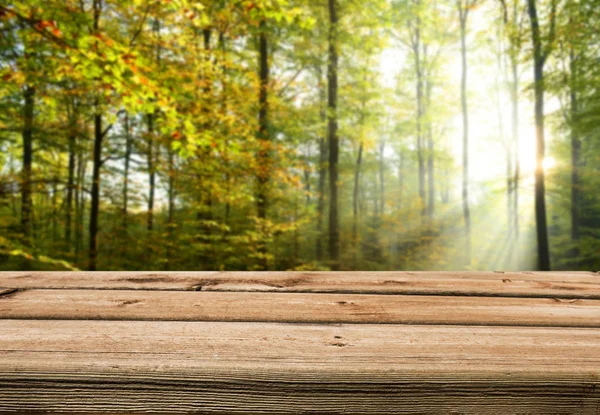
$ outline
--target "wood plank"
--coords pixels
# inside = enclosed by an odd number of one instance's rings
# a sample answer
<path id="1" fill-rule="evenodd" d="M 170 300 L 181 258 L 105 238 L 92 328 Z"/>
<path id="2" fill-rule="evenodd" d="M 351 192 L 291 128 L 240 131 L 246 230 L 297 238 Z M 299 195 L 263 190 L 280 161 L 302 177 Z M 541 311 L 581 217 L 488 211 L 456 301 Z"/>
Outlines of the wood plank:
<path id="1" fill-rule="evenodd" d="M 197 283 L 211 276 L 218 274 L 218 272 L 108 272 L 101 271 L 95 272 L 68 272 L 58 271 L 48 272 L 44 271 L 28 272 L 21 272 L 6 271 L 0 273 L 0 286 L 8 288 L 37 288 L 60 289 L 142 289 L 165 290 L 193 290 Z"/>
<path id="2" fill-rule="evenodd" d="M 10 288 L 89 289 L 199 290 L 208 291 L 243 291 L 308 292 L 437 295 L 456 295 L 564 298 L 577 298 L 600 299 L 600 274 L 588 272 L 504 272 L 326 272 L 137 272 L 2 272 L 0 276 L 0 286 Z"/>
<path id="3" fill-rule="evenodd" d="M 137 322 L 0 320 L 0 411 L 115 412 L 214 413 L 305 413 L 368 414 L 372 413 L 565 414 L 597 414 L 600 407 L 600 329 L 367 325 L 309 325 L 260 323 Z"/>
<path id="4" fill-rule="evenodd" d="M 581 300 L 478 297 L 368 295 L 358 294 L 338 294 L 206 292 L 106 290 L 28 290 L 18 292 L 4 298 L 0 297 L 0 319 L 126 320 L 291 322 L 308 323 L 353 323 L 483 325 L 588 327 L 600 327 L 600 300 Z"/>

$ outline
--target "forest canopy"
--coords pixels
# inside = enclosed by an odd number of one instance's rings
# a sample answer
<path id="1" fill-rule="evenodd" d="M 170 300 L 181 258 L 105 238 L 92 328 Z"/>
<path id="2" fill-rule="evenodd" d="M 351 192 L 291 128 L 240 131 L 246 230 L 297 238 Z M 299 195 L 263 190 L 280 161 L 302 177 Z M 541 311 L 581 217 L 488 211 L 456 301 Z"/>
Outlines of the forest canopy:
<path id="1" fill-rule="evenodd" d="M 0 0 L 0 269 L 173 270 L 501 270 L 600 269 L 600 0 Z"/>

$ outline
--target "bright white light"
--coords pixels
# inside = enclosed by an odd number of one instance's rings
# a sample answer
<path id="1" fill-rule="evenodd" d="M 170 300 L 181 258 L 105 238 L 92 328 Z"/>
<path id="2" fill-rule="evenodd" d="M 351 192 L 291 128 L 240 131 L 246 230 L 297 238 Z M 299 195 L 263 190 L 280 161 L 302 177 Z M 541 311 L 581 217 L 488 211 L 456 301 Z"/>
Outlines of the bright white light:
<path id="1" fill-rule="evenodd" d="M 543 161 L 543 167 L 545 171 L 547 171 L 555 167 L 556 165 L 556 161 L 553 157 L 549 156 L 551 157 L 546 157 Z"/>

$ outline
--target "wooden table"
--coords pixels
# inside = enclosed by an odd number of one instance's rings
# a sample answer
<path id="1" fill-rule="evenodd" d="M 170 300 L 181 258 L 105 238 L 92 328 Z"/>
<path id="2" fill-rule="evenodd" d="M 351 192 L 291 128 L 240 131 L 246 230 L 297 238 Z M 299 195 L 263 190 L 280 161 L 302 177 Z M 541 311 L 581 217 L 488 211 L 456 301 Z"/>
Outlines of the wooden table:
<path id="1" fill-rule="evenodd" d="M 396 413 L 449 414 L 600 414 L 600 275 L 594 273 L 406 272 L 301 273 L 135 272 L 60 273 L 0 272 L 0 411 L 212 413 L 319 413 L 352 414 Z"/>

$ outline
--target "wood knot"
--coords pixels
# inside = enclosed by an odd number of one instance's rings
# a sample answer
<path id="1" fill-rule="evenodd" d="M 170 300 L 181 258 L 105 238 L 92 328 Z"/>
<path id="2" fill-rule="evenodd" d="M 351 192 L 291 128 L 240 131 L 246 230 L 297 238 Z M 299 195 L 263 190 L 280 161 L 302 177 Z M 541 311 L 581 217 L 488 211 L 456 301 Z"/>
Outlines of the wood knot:
<path id="1" fill-rule="evenodd" d="M 120 302 L 120 306 L 123 306 L 135 304 L 142 302 L 139 300 L 125 300 Z"/>

